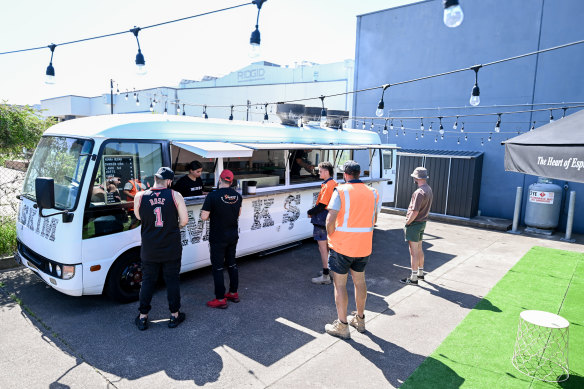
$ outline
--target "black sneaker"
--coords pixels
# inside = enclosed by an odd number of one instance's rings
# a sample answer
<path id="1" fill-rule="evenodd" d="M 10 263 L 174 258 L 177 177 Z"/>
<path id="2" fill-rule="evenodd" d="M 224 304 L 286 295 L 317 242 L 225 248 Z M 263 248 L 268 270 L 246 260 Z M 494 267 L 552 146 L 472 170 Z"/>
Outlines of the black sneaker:
<path id="1" fill-rule="evenodd" d="M 417 276 L 418 280 L 424 280 L 424 275 L 419 275 Z"/>
<path id="2" fill-rule="evenodd" d="M 400 283 L 406 284 L 409 285 L 418 285 L 418 281 L 416 279 L 415 281 L 413 280 L 409 277 L 402 279 L 400 279 Z"/>
<path id="3" fill-rule="evenodd" d="M 186 316 L 184 312 L 179 312 L 178 316 L 176 317 L 175 318 L 172 314 L 170 317 L 170 319 L 168 323 L 168 327 L 171 328 L 175 328 L 181 323 L 185 320 Z"/>
<path id="4" fill-rule="evenodd" d="M 140 331 L 144 331 L 144 330 L 148 329 L 148 319 L 147 317 L 140 319 L 140 314 L 136 317 L 135 322 L 135 323 L 137 327 Z"/>

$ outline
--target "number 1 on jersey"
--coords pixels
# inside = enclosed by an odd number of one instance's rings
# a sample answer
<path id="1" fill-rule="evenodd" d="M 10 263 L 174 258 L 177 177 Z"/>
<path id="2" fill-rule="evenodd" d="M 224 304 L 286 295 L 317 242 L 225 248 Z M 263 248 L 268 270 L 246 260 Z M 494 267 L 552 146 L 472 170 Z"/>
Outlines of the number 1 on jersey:
<path id="1" fill-rule="evenodd" d="M 154 207 L 154 212 L 156 219 L 155 223 L 155 227 L 163 227 L 162 212 L 161 207 L 156 207 L 155 209 Z"/>

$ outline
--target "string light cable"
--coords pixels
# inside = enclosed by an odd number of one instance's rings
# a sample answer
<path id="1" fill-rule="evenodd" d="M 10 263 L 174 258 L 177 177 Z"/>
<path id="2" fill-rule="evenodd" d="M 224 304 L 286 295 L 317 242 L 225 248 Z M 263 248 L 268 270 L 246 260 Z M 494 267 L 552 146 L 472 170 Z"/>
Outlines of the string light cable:
<path id="1" fill-rule="evenodd" d="M 195 18 L 209 15 L 217 13 L 255 4 L 253 1 L 236 5 L 189 16 L 145 26 L 140 28 L 142 30 L 158 27 L 165 25 L 179 22 Z M 79 39 L 55 44 L 55 46 L 61 46 L 74 44 L 87 41 L 111 37 L 128 33 L 133 33 L 132 30 L 128 30 Z M 39 46 L 30 48 L 14 50 L 4 52 L 0 52 L 0 55 L 19 53 L 24 52 L 44 49 L 51 46 Z"/>

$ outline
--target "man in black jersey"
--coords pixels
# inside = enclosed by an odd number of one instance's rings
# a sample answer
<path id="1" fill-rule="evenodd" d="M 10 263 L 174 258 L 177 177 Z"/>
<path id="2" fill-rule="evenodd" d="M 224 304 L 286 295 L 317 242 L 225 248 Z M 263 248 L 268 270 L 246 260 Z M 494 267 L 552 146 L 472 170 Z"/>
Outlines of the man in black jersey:
<path id="1" fill-rule="evenodd" d="M 167 289 L 167 297 L 171 314 L 168 328 L 176 328 L 185 318 L 185 314 L 179 311 L 180 307 L 180 297 L 179 276 L 181 264 L 182 248 L 180 237 L 180 228 L 184 227 L 188 221 L 187 209 L 182 195 L 169 188 L 175 173 L 170 168 L 161 167 L 155 175 L 153 188 L 137 193 L 134 200 L 134 212 L 136 217 L 141 220 L 141 240 L 142 282 L 140 292 L 140 314 L 136 317 L 135 322 L 139 330 L 146 330 L 148 326 L 148 313 L 151 308 L 150 304 L 159 272 L 162 270 Z"/>
<path id="2" fill-rule="evenodd" d="M 193 160 L 189 165 L 189 173 L 181 178 L 173 185 L 173 189 L 178 192 L 184 197 L 197 196 L 203 194 L 203 182 L 201 178 L 202 170 L 202 166 L 199 161 Z"/>
<path id="3" fill-rule="evenodd" d="M 227 308 L 227 300 L 239 303 L 238 288 L 238 271 L 235 259 L 236 247 L 238 240 L 238 219 L 241 213 L 242 196 L 231 187 L 234 177 L 233 173 L 229 170 L 223 170 L 221 174 L 218 189 L 208 194 L 202 207 L 201 220 L 210 219 L 210 231 L 209 235 L 210 253 L 216 298 L 206 303 L 210 308 Z M 230 282 L 229 293 L 225 294 L 224 276 L 223 272 L 224 266 L 227 266 Z"/>

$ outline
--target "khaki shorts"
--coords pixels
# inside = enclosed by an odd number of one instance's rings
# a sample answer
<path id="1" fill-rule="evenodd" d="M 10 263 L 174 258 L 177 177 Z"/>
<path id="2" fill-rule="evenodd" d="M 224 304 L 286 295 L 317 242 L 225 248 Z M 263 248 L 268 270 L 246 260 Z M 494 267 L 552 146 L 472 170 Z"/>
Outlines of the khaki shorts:
<path id="1" fill-rule="evenodd" d="M 414 222 L 404 227 L 404 235 L 405 241 L 409 241 L 416 242 L 422 241 L 424 230 L 425 230 L 426 222 Z"/>

